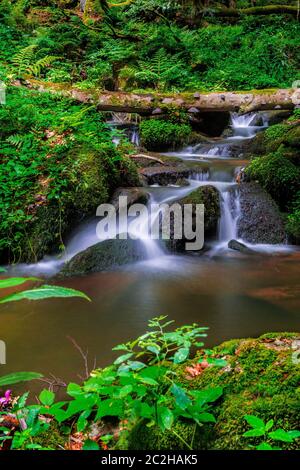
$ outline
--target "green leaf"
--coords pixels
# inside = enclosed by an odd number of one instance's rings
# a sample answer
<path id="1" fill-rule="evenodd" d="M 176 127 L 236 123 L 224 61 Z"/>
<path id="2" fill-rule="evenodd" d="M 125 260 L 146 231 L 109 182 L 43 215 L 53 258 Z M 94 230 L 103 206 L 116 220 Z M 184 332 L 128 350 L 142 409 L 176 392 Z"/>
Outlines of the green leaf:
<path id="1" fill-rule="evenodd" d="M 185 361 L 187 358 L 189 354 L 189 348 L 180 348 L 175 354 L 173 360 L 175 364 L 179 364 Z"/>
<path id="2" fill-rule="evenodd" d="M 291 441 L 292 443 L 294 438 L 286 431 L 282 429 L 278 429 L 274 431 L 269 433 L 269 437 L 274 440 L 279 440 L 279 441 L 291 443 Z"/>
<path id="3" fill-rule="evenodd" d="M 42 280 L 34 277 L 26 278 L 21 277 L 18 277 L 14 278 L 0 279 L 0 288 L 5 288 L 14 287 L 22 284 L 29 281 L 40 281 Z"/>
<path id="4" fill-rule="evenodd" d="M 206 422 L 210 422 L 215 423 L 216 421 L 215 416 L 214 418 L 213 414 L 206 412 L 202 413 L 199 413 L 201 414 L 195 416 L 199 422 L 205 423 Z"/>
<path id="5" fill-rule="evenodd" d="M 58 286 L 53 286 L 45 285 L 38 288 L 33 289 L 15 293 L 7 296 L 1 299 L 0 303 L 4 303 L 13 301 L 17 301 L 26 299 L 31 300 L 38 300 L 50 298 L 61 298 L 80 297 L 90 301 L 90 298 L 83 293 L 77 290 L 69 288 Z"/>
<path id="6" fill-rule="evenodd" d="M 85 451 L 98 451 L 100 450 L 98 444 L 94 441 L 89 439 L 85 441 L 82 449 Z"/>
<path id="7" fill-rule="evenodd" d="M 166 407 L 159 407 L 158 409 L 158 413 L 159 423 L 161 427 L 163 430 L 167 429 L 170 430 L 174 421 L 174 416 L 171 410 Z"/>
<path id="8" fill-rule="evenodd" d="M 149 377 L 143 377 L 139 376 L 138 379 L 143 383 L 149 385 L 156 385 L 154 386 L 158 385 L 158 382 L 155 380 Z"/>
<path id="9" fill-rule="evenodd" d="M 227 365 L 227 361 L 223 359 L 219 358 L 208 358 L 207 361 L 208 363 L 218 367 L 225 367 Z M 200 361 L 199 361 L 200 363 L 202 362 Z"/>
<path id="10" fill-rule="evenodd" d="M 67 392 L 69 396 L 75 397 L 82 394 L 83 393 L 81 388 L 78 384 L 74 383 L 69 383 L 67 388 Z"/>
<path id="11" fill-rule="evenodd" d="M 39 399 L 42 405 L 46 406 L 50 406 L 54 403 L 55 395 L 52 391 L 45 389 L 40 393 L 39 398 Z"/>
<path id="12" fill-rule="evenodd" d="M 123 398 L 130 394 L 133 390 L 133 386 L 131 385 L 126 385 L 120 389 L 119 390 L 116 394 L 116 397 L 119 398 Z"/>
<path id="13" fill-rule="evenodd" d="M 160 348 L 156 345 L 150 345 L 149 347 L 148 345 L 146 349 L 156 355 L 156 356 L 159 355 L 160 351 Z"/>
<path id="14" fill-rule="evenodd" d="M 274 424 L 274 420 L 272 419 L 268 421 L 265 426 L 265 430 L 268 431 L 272 428 Z"/>
<path id="15" fill-rule="evenodd" d="M 287 431 L 290 436 L 294 439 L 299 438 L 300 436 L 300 431 L 298 430 L 290 430 L 292 431 Z"/>
<path id="16" fill-rule="evenodd" d="M 13 384 L 25 381 L 27 381 L 41 378 L 43 375 L 38 373 L 32 372 L 15 372 L 17 373 L 13 373 L 0 377 L 0 386 L 4 386 Z"/>
<path id="17" fill-rule="evenodd" d="M 203 390 L 191 392 L 191 394 L 195 397 L 197 406 L 202 406 L 207 403 L 211 403 L 215 401 L 222 396 L 223 392 L 223 388 L 221 387 L 213 387 L 215 388 L 210 388 Z"/>
<path id="18" fill-rule="evenodd" d="M 256 450 L 263 450 L 261 451 L 265 450 L 267 451 L 269 450 L 273 450 L 272 446 L 268 443 L 264 442 L 260 444 L 256 447 Z"/>
<path id="19" fill-rule="evenodd" d="M 244 418 L 247 422 L 252 428 L 256 428 L 265 430 L 265 424 L 263 420 L 253 415 L 245 415 Z"/>
<path id="20" fill-rule="evenodd" d="M 2 267 L 0 267 L 0 273 L 2 273 L 6 272 L 6 269 Z"/>
<path id="21" fill-rule="evenodd" d="M 264 429 L 255 428 L 245 432 L 243 435 L 243 437 L 259 437 L 264 435 L 265 433 Z"/>
<path id="22" fill-rule="evenodd" d="M 173 394 L 174 395 L 177 406 L 182 409 L 186 409 L 190 404 L 191 406 L 191 401 L 183 389 L 175 384 L 173 384 L 170 390 Z"/>
<path id="23" fill-rule="evenodd" d="M 115 365 L 118 365 L 122 363 L 127 361 L 127 360 L 133 356 L 133 353 L 128 353 L 123 355 L 122 355 L 117 358 L 114 362 Z"/>

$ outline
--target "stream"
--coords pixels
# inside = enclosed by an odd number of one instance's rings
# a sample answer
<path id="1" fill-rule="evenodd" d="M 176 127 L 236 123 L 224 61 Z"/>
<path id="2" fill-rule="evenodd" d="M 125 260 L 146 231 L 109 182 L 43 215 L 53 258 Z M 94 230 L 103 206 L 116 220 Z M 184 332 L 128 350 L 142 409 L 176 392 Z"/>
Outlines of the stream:
<path id="1" fill-rule="evenodd" d="M 150 238 L 145 231 L 143 239 L 148 255 L 148 260 L 110 271 L 64 280 L 63 285 L 82 290 L 92 298 L 91 304 L 77 298 L 65 300 L 53 299 L 37 302 L 14 302 L 1 306 L 1 337 L 7 344 L 7 365 L 2 367 L 4 373 L 21 370 L 32 370 L 41 372 L 48 376 L 52 374 L 65 380 L 78 380 L 77 374 L 83 374 L 83 361 L 68 337 L 72 337 L 84 350 L 88 349 L 91 368 L 95 356 L 98 366 L 106 365 L 116 356 L 110 351 L 114 345 L 131 339 L 145 331 L 148 320 L 154 316 L 167 315 L 179 324 L 197 323 L 210 328 L 206 346 L 212 346 L 230 338 L 255 336 L 272 331 L 298 331 L 299 325 L 300 289 L 299 282 L 299 267 L 300 253 L 296 247 L 285 245 L 255 245 L 255 250 L 261 252 L 260 256 L 253 257 L 228 249 L 228 241 L 237 238 L 237 225 L 241 212 L 236 176 L 238 169 L 244 166 L 243 155 L 232 157 L 229 146 L 251 138 L 268 125 L 264 119 L 260 126 L 252 125 L 255 115 L 231 116 L 232 135 L 210 145 L 199 144 L 167 155 L 179 157 L 184 162 L 197 162 L 204 169 L 191 175 L 188 186 L 149 186 L 151 202 L 170 202 L 180 199 L 198 187 L 209 184 L 215 186 L 220 193 L 221 213 L 217 237 L 210 242 L 209 249 L 200 255 L 172 255 L 163 250 L 160 244 Z M 35 265 L 17 266 L 11 272 L 45 276 L 56 274 L 65 260 L 99 241 L 96 236 L 96 225 L 99 220 L 90 220 L 76 230 L 69 241 L 65 259 L 46 258 Z M 135 128 L 130 137 L 136 144 L 140 140 Z"/>

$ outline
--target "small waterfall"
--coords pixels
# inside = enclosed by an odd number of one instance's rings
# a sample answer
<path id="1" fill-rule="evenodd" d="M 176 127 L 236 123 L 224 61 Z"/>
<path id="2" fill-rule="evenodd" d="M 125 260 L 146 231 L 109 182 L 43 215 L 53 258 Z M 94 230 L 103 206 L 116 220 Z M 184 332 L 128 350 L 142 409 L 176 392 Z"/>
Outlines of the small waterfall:
<path id="1" fill-rule="evenodd" d="M 233 190 L 226 190 L 220 192 L 221 204 L 221 215 L 219 223 L 219 232 L 218 237 L 220 243 L 228 242 L 232 239 L 237 239 L 237 226 L 238 220 L 240 216 L 240 208 L 239 191 L 237 187 Z"/>
<path id="2" fill-rule="evenodd" d="M 268 125 L 267 117 L 266 114 L 252 113 L 243 114 L 241 115 L 237 113 L 231 113 L 231 125 L 233 132 L 233 138 L 239 139 L 243 138 L 247 139 L 252 138 L 260 131 L 265 129 Z"/>

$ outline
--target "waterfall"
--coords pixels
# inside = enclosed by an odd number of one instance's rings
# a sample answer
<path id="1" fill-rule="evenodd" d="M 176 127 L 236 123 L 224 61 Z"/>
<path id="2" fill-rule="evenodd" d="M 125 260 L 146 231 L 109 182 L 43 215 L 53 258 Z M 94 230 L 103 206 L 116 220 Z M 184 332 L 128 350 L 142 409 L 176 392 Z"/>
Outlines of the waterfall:
<path id="1" fill-rule="evenodd" d="M 240 205 L 239 192 L 238 188 L 234 188 L 231 192 L 231 190 L 220 191 L 221 205 L 221 215 L 219 223 L 219 231 L 218 238 L 220 243 L 228 242 L 232 239 L 237 239 L 237 226 L 238 220 L 240 216 Z"/>
<path id="2" fill-rule="evenodd" d="M 265 114 L 255 113 L 249 113 L 241 115 L 237 113 L 231 113 L 230 122 L 231 127 L 233 131 L 233 135 L 232 138 L 239 139 L 243 139 L 253 138 L 256 134 L 258 132 L 265 129 L 268 125 L 267 117 Z M 257 125 L 261 122 L 262 125 Z"/>

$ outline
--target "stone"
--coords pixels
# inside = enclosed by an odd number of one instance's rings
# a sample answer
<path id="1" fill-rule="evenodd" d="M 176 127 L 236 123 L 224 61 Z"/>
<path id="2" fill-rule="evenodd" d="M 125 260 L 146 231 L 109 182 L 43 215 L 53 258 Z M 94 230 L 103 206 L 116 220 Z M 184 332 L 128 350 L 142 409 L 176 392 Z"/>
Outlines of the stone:
<path id="1" fill-rule="evenodd" d="M 133 240 L 129 238 L 124 240 L 116 239 L 109 239 L 98 243 L 77 254 L 69 261 L 65 264 L 58 276 L 60 278 L 79 276 L 85 275 L 91 273 L 99 272 L 109 270 L 119 266 L 139 261 L 146 259 L 146 251 L 143 243 L 139 240 Z"/>

